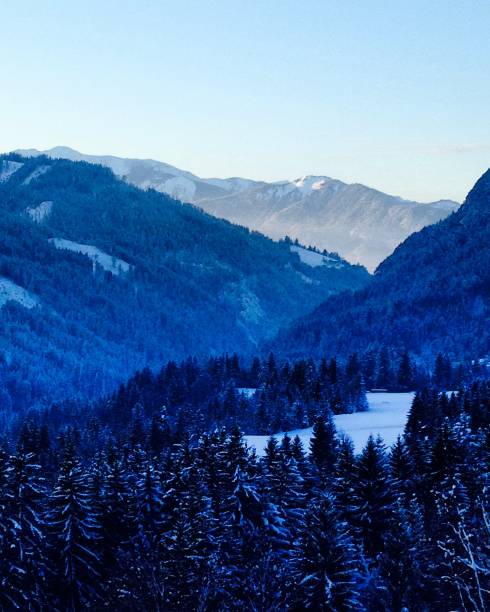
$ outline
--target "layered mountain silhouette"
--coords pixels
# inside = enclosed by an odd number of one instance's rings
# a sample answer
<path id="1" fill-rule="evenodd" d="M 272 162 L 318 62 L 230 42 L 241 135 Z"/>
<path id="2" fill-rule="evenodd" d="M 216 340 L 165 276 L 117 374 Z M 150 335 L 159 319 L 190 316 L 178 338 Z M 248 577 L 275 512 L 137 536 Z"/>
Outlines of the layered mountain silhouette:
<path id="1" fill-rule="evenodd" d="M 198 209 L 151 190 L 143 191 L 117 178 L 110 170 L 98 165 L 39 156 L 26 158 L 16 155 L 0 155 L 0 225 L 2 236 L 0 248 L 0 374 L 11 387 L 24 386 L 26 402 L 49 395 L 52 400 L 76 392 L 87 398 L 108 390 L 142 366 L 159 366 L 169 359 L 227 351 L 248 352 L 289 321 L 311 310 L 333 292 L 361 287 L 370 278 L 364 267 L 352 266 L 334 254 L 315 253 L 286 242 L 278 242 L 211 216 Z M 22 395 L 16 387 L 14 397 Z"/>
<path id="2" fill-rule="evenodd" d="M 275 349 L 284 354 L 318 356 L 324 353 L 346 355 L 355 351 L 376 350 L 383 346 L 410 350 L 422 357 L 432 358 L 441 351 L 454 359 L 472 359 L 486 357 L 490 352 L 490 169 L 478 181 L 470 192 L 461 208 L 446 219 L 410 236 L 395 252 L 380 265 L 370 284 L 362 290 L 328 299 L 312 313 L 281 333 L 274 344 Z"/>
<path id="3" fill-rule="evenodd" d="M 102 164 L 111 168 L 117 175 L 142 188 L 153 188 L 183 201 L 196 204 L 211 214 L 259 231 L 275 239 L 280 239 L 287 235 L 305 244 L 338 253 L 352 263 L 361 263 L 372 271 L 385 258 L 410 234 L 446 217 L 460 205 L 450 199 L 424 204 L 389 195 L 361 184 L 350 184 L 325 176 L 307 176 L 296 180 L 269 183 L 240 178 L 218 179 L 202 179 L 193 174 L 154 160 L 127 159 L 111 156 L 85 155 L 66 147 L 57 147 L 44 152 L 49 156 Z M 24 150 L 24 155 L 39 155 L 38 150 Z"/>

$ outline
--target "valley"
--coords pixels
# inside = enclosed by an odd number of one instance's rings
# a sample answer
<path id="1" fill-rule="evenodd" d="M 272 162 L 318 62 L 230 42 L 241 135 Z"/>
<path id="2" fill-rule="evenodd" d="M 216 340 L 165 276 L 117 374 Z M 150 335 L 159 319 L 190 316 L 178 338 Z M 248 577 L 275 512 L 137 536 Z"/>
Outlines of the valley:
<path id="1" fill-rule="evenodd" d="M 0 612 L 488 612 L 490 603 L 490 2 L 311 1 L 306 2 L 212 1 L 37 2 L 1 3 L 0 25 Z"/>
<path id="2" fill-rule="evenodd" d="M 4 241 L 0 253 L 0 268 L 4 283 L 0 349 L 6 354 L 4 392 L 23 409 L 25 401 L 62 400 L 72 396 L 94 399 L 115 388 L 139 368 L 160 366 L 165 360 L 230 351 L 253 352 L 265 337 L 272 337 L 280 327 L 311 310 L 330 294 L 363 286 L 370 279 L 366 270 L 329 253 L 324 256 L 325 264 L 312 266 L 302 261 L 286 242 L 275 242 L 262 235 L 217 219 L 154 191 L 143 191 L 120 180 L 106 168 L 87 163 L 38 157 L 28 158 L 13 155 L 0 157 L 0 224 Z M 17 392 L 27 386 L 28 394 Z"/>
<path id="3" fill-rule="evenodd" d="M 287 237 L 277 242 L 152 189 L 135 187 L 102 165 L 45 156 L 0 155 L 0 425 L 0 492 L 1 610 L 26 609 L 29 601 L 50 602 L 46 609 L 77 611 L 103 602 L 117 609 L 168 610 L 367 610 L 453 610 L 477 599 L 487 574 L 489 551 L 487 501 L 490 423 L 489 268 L 490 171 L 482 175 L 458 211 L 410 236 L 372 274 L 330 249 L 322 250 Z M 319 177 L 280 187 L 283 195 L 321 191 L 329 181 Z M 191 189 L 192 178 L 179 176 L 166 187 Z M 477 559 L 479 584 L 466 574 L 469 558 Z M 227 188 L 248 191 L 250 183 L 235 180 Z M 219 180 L 195 189 L 224 189 Z M 457 576 L 465 595 L 445 576 Z"/>

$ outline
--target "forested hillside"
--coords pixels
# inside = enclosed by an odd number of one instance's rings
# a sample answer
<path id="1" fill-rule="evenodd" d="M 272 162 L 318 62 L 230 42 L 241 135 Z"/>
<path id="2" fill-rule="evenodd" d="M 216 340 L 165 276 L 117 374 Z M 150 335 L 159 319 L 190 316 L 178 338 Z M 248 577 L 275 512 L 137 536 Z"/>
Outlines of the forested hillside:
<path id="1" fill-rule="evenodd" d="M 0 157 L 0 310 L 1 407 L 30 406 L 34 400 L 48 396 L 51 401 L 73 394 L 89 398 L 108 391 L 139 368 L 161 366 L 167 359 L 231 350 L 248 351 L 291 319 L 307 312 L 333 292 L 359 287 L 369 279 L 366 270 L 341 261 L 341 265 L 308 266 L 284 243 L 276 243 L 258 234 L 220 220 L 157 192 L 139 190 L 116 178 L 109 169 L 94 165 L 40 157 L 28 159 L 15 155 Z"/>
<path id="2" fill-rule="evenodd" d="M 350 184 L 325 176 L 304 176 L 295 180 L 284 180 L 270 183 L 235 177 L 226 179 L 204 179 L 164 163 L 153 160 L 129 159 L 112 156 L 87 155 L 63 146 L 41 152 L 33 149 L 18 152 L 27 156 L 35 156 L 43 153 L 52 158 L 64 158 L 76 161 L 86 161 L 107 166 L 126 181 L 144 189 L 151 188 L 186 202 L 197 204 L 210 214 L 256 230 L 275 239 L 281 239 L 286 235 L 317 248 L 338 252 L 350 262 L 364 264 L 371 272 L 385 258 L 410 234 L 447 216 L 459 207 L 459 203 L 450 200 L 422 203 L 390 195 L 360 184 Z"/>
<path id="3" fill-rule="evenodd" d="M 448 218 L 411 236 L 387 259 L 381 264 L 367 287 L 351 295 L 345 294 L 330 298 L 310 315 L 298 321 L 289 329 L 282 332 L 273 346 L 275 350 L 294 356 L 302 355 L 319 356 L 324 353 L 346 355 L 354 351 L 367 352 L 386 346 L 400 351 L 407 350 L 429 361 L 441 353 L 454 360 L 485 358 L 490 352 L 490 170 L 479 179 L 469 194 L 463 206 Z"/>

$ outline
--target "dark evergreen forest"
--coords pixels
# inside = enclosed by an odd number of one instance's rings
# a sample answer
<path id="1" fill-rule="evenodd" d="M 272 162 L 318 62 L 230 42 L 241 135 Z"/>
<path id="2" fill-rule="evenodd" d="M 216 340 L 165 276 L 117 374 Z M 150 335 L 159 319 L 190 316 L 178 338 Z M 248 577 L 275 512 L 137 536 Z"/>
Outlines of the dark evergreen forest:
<path id="1" fill-rule="evenodd" d="M 0 422 L 0 432 L 16 435 L 22 423 L 29 419 L 50 421 L 58 426 L 67 425 L 82 427 L 93 417 L 103 426 L 109 426 L 114 434 L 124 434 L 132 424 L 136 413 L 145 419 L 159 418 L 164 410 L 167 421 L 180 432 L 199 433 L 222 427 L 238 427 L 246 434 L 271 434 L 311 426 L 318 415 L 327 411 L 333 414 L 343 414 L 367 410 L 366 391 L 375 389 L 391 392 L 406 392 L 430 387 L 437 390 L 460 389 L 475 380 L 488 378 L 490 373 L 486 363 L 469 363 L 453 365 L 447 357 L 439 354 L 429 368 L 417 363 L 416 359 L 406 352 L 399 354 L 384 347 L 380 351 L 359 355 L 354 353 L 345 361 L 325 357 L 319 361 L 301 359 L 291 361 L 278 359 L 271 353 L 267 358 L 232 355 L 212 356 L 206 359 L 189 358 L 180 362 L 170 361 L 159 370 L 143 369 L 130 378 L 114 392 L 90 402 L 72 398 L 40 407 L 36 405 L 26 408 L 5 396 Z"/>
<path id="2" fill-rule="evenodd" d="M 381 440 L 371 438 L 357 457 L 348 438 L 337 438 L 329 410 L 317 415 L 310 448 L 303 448 L 298 438 L 270 439 L 263 458 L 246 448 L 238 427 L 192 435 L 171 426 L 163 412 L 157 420 L 135 410 L 131 426 L 115 435 L 111 427 L 92 418 L 82 427 L 56 426 L 53 415 L 43 421 L 26 420 L 17 439 L 3 443 L 0 453 L 0 605 L 2 609 L 59 610 L 105 609 L 130 610 L 398 610 L 485 611 L 490 604 L 490 500 L 488 495 L 490 458 L 490 384 L 481 382 L 453 395 L 424 390 L 415 396 L 404 435 L 389 452 Z"/>

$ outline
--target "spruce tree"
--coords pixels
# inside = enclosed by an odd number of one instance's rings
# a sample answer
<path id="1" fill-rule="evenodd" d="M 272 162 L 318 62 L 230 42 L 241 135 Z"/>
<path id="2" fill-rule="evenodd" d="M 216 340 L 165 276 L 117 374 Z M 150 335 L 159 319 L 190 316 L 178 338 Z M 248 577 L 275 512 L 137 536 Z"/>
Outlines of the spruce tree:
<path id="1" fill-rule="evenodd" d="M 63 609 L 73 611 L 81 609 L 96 602 L 100 594 L 98 581 L 100 574 L 101 555 L 99 546 L 100 538 L 100 518 L 96 513 L 90 493 L 90 488 L 87 475 L 78 463 L 70 458 L 61 466 L 58 479 L 49 500 L 50 504 L 48 518 L 50 560 L 54 569 L 51 584 L 51 594 L 54 599 Z"/>
<path id="2" fill-rule="evenodd" d="M 356 473 L 356 462 L 353 442 L 348 436 L 340 437 L 336 463 L 334 470 L 334 478 L 332 482 L 332 490 L 335 496 L 337 508 L 341 519 L 346 522 L 353 534 L 354 528 L 354 480 Z"/>
<path id="3" fill-rule="evenodd" d="M 397 380 L 397 386 L 400 391 L 410 391 L 413 387 L 413 370 L 412 365 L 409 354 L 406 350 L 402 356 L 400 360 L 398 371 Z"/>
<path id="4" fill-rule="evenodd" d="M 384 447 L 380 440 L 376 440 L 371 436 L 357 461 L 353 495 L 354 511 L 354 525 L 362 540 L 366 556 L 370 559 L 375 559 L 383 549 L 384 536 L 387 528 L 388 522 L 392 516 L 393 504 L 393 495 L 392 486 L 388 470 L 386 454 Z"/>
<path id="5" fill-rule="evenodd" d="M 380 581 L 376 595 L 378 602 L 382 602 L 386 610 L 400 611 L 404 609 L 413 610 L 425 610 L 428 602 L 424 602 L 425 576 L 425 563 L 424 556 L 426 545 L 423 527 L 422 515 L 416 500 L 412 498 L 408 507 L 400 503 L 395 504 L 384 535 L 384 547 L 379 559 L 379 575 Z"/>
<path id="6" fill-rule="evenodd" d="M 37 602 L 41 606 L 45 596 L 47 567 L 43 536 L 45 525 L 44 519 L 46 492 L 45 480 L 41 473 L 41 469 L 33 453 L 26 453 L 22 451 L 12 456 L 8 462 L 3 453 L 0 468 L 3 472 L 0 477 L 4 481 L 2 495 L 3 501 L 3 515 L 0 519 L 4 527 L 0 536 L 2 547 L 2 597 L 7 608 L 16 607 L 27 607 L 27 602 Z"/>
<path id="7" fill-rule="evenodd" d="M 307 609 L 324 611 L 360 610 L 358 587 L 358 562 L 356 549 L 346 530 L 345 524 L 340 521 L 335 507 L 333 496 L 323 491 L 307 508 L 304 525 L 294 563 L 296 602 L 294 609 Z"/>
<path id="8" fill-rule="evenodd" d="M 380 351 L 378 357 L 378 362 L 376 384 L 377 388 L 384 389 L 390 389 L 392 385 L 393 381 L 393 374 L 391 368 L 391 362 L 389 353 L 388 349 L 385 345 Z"/>
<path id="9" fill-rule="evenodd" d="M 319 470 L 322 480 L 324 480 L 332 475 L 337 455 L 337 443 L 335 427 L 331 413 L 329 412 L 324 416 L 318 417 L 313 427 L 313 434 L 310 443 L 310 456 L 311 460 Z"/>

